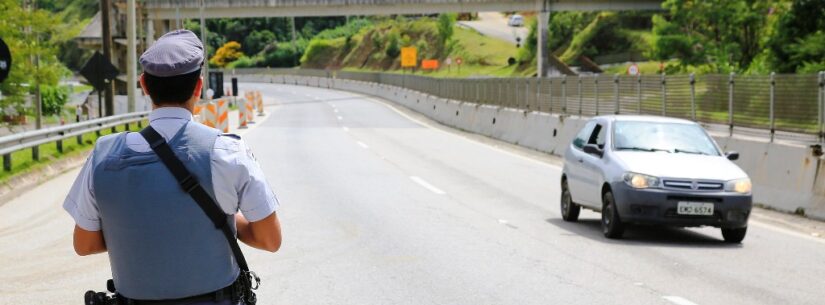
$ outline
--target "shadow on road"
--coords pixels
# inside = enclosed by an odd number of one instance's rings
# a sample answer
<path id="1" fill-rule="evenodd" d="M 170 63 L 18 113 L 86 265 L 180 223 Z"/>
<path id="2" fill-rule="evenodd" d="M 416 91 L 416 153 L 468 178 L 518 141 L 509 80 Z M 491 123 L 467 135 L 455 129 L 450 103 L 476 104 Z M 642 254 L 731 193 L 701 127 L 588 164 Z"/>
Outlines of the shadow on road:
<path id="1" fill-rule="evenodd" d="M 714 248 L 729 248 L 734 249 L 741 248 L 742 244 L 727 244 L 720 238 L 710 236 L 684 228 L 676 228 L 660 226 L 647 226 L 631 225 L 627 227 L 622 239 L 615 240 L 604 237 L 599 219 L 580 219 L 576 222 L 567 222 L 559 218 L 551 218 L 546 220 L 549 223 L 576 235 L 589 238 L 593 240 L 605 243 L 618 244 L 633 246 L 648 246 L 652 245 L 657 246 L 695 248 L 699 247 Z"/>

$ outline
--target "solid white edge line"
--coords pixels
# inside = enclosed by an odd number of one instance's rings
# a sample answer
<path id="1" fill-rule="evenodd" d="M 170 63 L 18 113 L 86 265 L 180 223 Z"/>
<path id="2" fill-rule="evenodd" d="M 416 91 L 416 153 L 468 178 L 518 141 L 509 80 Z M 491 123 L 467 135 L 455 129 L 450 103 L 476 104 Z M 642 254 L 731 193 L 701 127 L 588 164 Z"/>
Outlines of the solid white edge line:
<path id="1" fill-rule="evenodd" d="M 370 148 L 369 147 L 368 145 L 360 141 L 357 141 L 357 144 L 363 148 L 366 149 Z"/>
<path id="2" fill-rule="evenodd" d="M 416 176 L 410 176 L 410 179 L 416 183 L 434 193 L 440 195 L 442 195 L 447 194 L 442 190 L 437 188 L 421 178 Z"/>
<path id="3" fill-rule="evenodd" d="M 662 298 L 672 303 L 679 305 L 698 305 L 698 304 L 679 296 L 663 296 Z"/>

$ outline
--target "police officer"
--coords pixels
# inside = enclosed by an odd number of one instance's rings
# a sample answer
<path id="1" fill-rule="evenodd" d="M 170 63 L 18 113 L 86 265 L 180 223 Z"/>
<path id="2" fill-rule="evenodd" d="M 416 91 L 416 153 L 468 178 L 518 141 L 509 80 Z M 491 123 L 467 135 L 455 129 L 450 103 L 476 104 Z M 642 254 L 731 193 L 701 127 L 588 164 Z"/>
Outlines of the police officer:
<path id="1" fill-rule="evenodd" d="M 115 286 L 119 294 L 134 304 L 231 304 L 230 292 L 239 275 L 239 269 L 226 239 L 192 198 L 183 190 L 140 133 L 124 132 L 100 138 L 62 206 L 76 221 L 74 232 L 74 249 L 80 256 L 108 252 Z M 141 88 L 152 98 L 153 110 L 149 116 L 150 124 L 166 141 L 186 167 L 226 214 L 231 227 L 236 229 L 238 239 L 252 247 L 273 252 L 279 249 L 281 242 L 280 226 L 276 213 L 279 204 L 253 155 L 239 136 L 226 134 L 192 121 L 192 111 L 204 84 L 200 73 L 204 60 L 204 46 L 195 34 L 184 29 L 165 34 L 140 57 L 144 73 L 140 77 Z"/>

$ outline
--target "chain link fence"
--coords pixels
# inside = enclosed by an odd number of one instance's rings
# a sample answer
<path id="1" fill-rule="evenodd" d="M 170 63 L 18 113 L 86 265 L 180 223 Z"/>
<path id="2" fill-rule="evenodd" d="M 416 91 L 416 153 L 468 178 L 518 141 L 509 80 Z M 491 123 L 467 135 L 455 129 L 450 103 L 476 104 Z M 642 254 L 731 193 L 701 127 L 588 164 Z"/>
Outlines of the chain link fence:
<path id="1" fill-rule="evenodd" d="M 401 87 L 449 99 L 549 113 L 589 116 L 616 114 L 637 114 L 675 117 L 715 125 L 720 128 L 773 137 L 779 135 L 790 138 L 818 141 L 825 141 L 825 113 L 825 72 L 814 74 L 728 75 L 720 74 L 696 75 L 587 75 L 538 78 L 488 78 L 452 79 L 390 73 L 310 70 L 300 69 L 265 69 L 270 73 L 347 79 Z"/>

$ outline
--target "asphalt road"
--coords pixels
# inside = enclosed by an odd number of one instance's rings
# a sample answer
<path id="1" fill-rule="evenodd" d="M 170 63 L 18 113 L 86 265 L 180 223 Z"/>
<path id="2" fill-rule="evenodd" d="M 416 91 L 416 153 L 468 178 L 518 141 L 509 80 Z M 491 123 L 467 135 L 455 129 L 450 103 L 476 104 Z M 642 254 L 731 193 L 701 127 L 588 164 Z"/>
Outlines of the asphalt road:
<path id="1" fill-rule="evenodd" d="M 753 222 L 743 245 L 725 245 L 717 229 L 630 228 L 624 240 L 607 240 L 601 236 L 597 214 L 585 211 L 579 224 L 562 222 L 558 208 L 560 168 L 554 160 L 430 125 L 427 121 L 371 98 L 332 90 L 268 84 L 244 84 L 246 89 L 257 88 L 277 101 L 277 106 L 266 109 L 271 115 L 244 134 L 280 199 L 284 240 L 282 250 L 274 254 L 246 249 L 251 265 L 263 278 L 258 304 L 753 304 L 821 304 L 825 296 L 825 243 L 821 240 Z M 71 249 L 72 221 L 59 207 L 76 173 L 76 169 L 0 207 L 0 304 L 79 304 L 86 289 L 103 289 L 109 272 L 107 256 L 75 257 Z"/>

